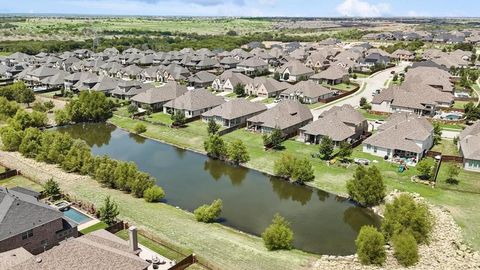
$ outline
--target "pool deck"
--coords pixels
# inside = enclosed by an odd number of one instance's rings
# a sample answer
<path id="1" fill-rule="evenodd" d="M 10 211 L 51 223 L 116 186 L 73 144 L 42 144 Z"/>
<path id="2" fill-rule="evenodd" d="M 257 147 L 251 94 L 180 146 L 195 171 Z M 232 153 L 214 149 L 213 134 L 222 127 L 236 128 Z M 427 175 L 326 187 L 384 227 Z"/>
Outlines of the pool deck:
<path id="1" fill-rule="evenodd" d="M 164 261 L 167 263 L 163 264 L 159 264 L 158 270 L 165 270 L 169 269 L 176 264 L 176 262 L 165 257 L 160 255 L 159 254 L 140 244 L 138 245 L 141 250 L 140 254 L 139 252 L 139 257 L 145 260 L 151 260 L 155 257 L 157 257 L 160 261 Z"/>
<path id="2" fill-rule="evenodd" d="M 94 219 L 84 223 L 80 224 L 77 226 L 77 230 L 80 231 L 84 229 L 94 225 L 100 222 L 100 220 L 94 218 Z"/>

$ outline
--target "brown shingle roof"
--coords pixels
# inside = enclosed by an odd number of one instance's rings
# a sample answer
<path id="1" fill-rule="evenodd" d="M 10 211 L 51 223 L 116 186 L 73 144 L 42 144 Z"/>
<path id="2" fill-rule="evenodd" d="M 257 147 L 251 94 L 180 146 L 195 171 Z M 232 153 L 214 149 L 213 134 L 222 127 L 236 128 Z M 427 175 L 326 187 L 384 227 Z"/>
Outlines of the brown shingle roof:
<path id="1" fill-rule="evenodd" d="M 313 119 L 313 116 L 311 112 L 308 108 L 297 101 L 291 100 L 284 100 L 276 105 L 276 106 L 260 114 L 248 119 L 249 122 L 257 123 L 259 125 L 271 128 L 279 128 L 283 130 L 287 128 L 301 123 Z"/>
<path id="2" fill-rule="evenodd" d="M 163 106 L 167 107 L 182 110 L 194 111 L 205 108 L 214 107 L 220 105 L 226 101 L 221 97 L 214 95 L 208 91 L 204 89 L 197 89 L 195 90 L 189 91 L 182 95 L 168 102 Z"/>
<path id="3" fill-rule="evenodd" d="M 213 109 L 202 114 L 202 115 L 207 117 L 216 116 L 220 117 L 224 119 L 233 119 L 244 116 L 250 115 L 254 113 L 258 113 L 267 110 L 266 104 L 251 102 L 245 99 L 237 99 L 231 100 L 218 106 Z"/>

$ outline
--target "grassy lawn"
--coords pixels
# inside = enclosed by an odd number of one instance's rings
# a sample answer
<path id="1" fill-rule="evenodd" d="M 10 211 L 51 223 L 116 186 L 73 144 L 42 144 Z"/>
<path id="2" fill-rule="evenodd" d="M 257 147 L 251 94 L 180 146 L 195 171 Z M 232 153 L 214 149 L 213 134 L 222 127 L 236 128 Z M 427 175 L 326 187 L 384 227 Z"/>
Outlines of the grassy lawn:
<path id="1" fill-rule="evenodd" d="M 267 98 L 264 99 L 260 101 L 263 103 L 266 104 L 274 103 L 273 102 L 275 98 L 271 97 Z"/>
<path id="2" fill-rule="evenodd" d="M 369 113 L 368 111 L 361 109 L 360 110 L 360 111 L 365 118 L 369 120 L 384 120 L 388 118 L 388 115 L 380 115 Z"/>
<path id="3" fill-rule="evenodd" d="M 6 171 L 6 168 L 0 165 L 0 173 L 2 173 Z"/>
<path id="4" fill-rule="evenodd" d="M 91 202 L 97 206 L 102 205 L 106 196 L 110 196 L 117 204 L 121 219 L 135 225 L 140 229 L 149 231 L 162 241 L 181 248 L 183 253 L 195 253 L 220 269 L 252 269 L 252 265 L 257 269 L 275 270 L 280 269 L 300 269 L 316 260 L 318 256 L 297 250 L 270 252 L 265 248 L 261 238 L 243 233 L 217 223 L 209 224 L 197 222 L 192 214 L 164 203 L 148 203 L 142 199 L 136 198 L 124 192 L 103 187 L 96 181 L 88 177 L 82 177 L 80 185 L 78 178 L 57 170 L 54 165 L 50 167 L 54 168 L 31 172 L 35 177 L 44 181 L 52 177 L 59 183 L 61 189 L 73 196 L 85 201 Z M 154 247 L 145 242 L 142 237 L 139 242 L 153 249 Z M 166 255 L 166 251 L 156 250 Z M 168 256 L 174 256 L 169 253 Z"/>
<path id="5" fill-rule="evenodd" d="M 376 165 L 381 171 L 389 190 L 399 190 L 418 193 L 433 203 L 444 207 L 450 211 L 456 220 L 464 229 L 465 239 L 476 248 L 480 250 L 480 232 L 478 228 L 480 224 L 480 213 L 475 209 L 478 204 L 478 195 L 465 193 L 437 188 L 433 189 L 427 186 L 411 182 L 411 178 L 416 172 L 414 167 L 402 173 L 398 173 L 398 165 L 385 162 L 382 158 L 363 153 L 361 146 L 354 149 L 352 157 L 366 158 L 372 161 L 376 160 Z M 309 158 L 314 168 L 315 180 L 307 185 L 339 194 L 346 194 L 345 184 L 352 177 L 356 164 L 346 168 L 328 164 L 320 159 L 310 158 L 312 154 L 318 152 L 318 145 L 308 145 L 292 139 L 283 142 L 285 149 L 281 151 L 270 150 L 267 152 L 263 149 L 262 138 L 260 134 L 252 133 L 243 129 L 239 129 L 223 136 L 227 142 L 236 139 L 241 139 L 247 147 L 251 159 L 245 166 L 267 173 L 272 173 L 274 161 L 287 152 L 295 156 Z M 148 131 L 143 135 L 182 147 L 203 152 L 203 142 L 207 135 L 204 127 L 194 132 L 192 127 L 173 131 L 168 128 L 160 128 L 148 124 Z M 124 128 L 132 130 L 136 120 L 113 117 L 110 122 Z M 446 144 L 441 147 L 452 150 Z M 201 125 L 195 122 L 196 125 Z"/>
<path id="6" fill-rule="evenodd" d="M 39 192 L 43 190 L 43 187 L 40 185 L 23 176 L 19 175 L 13 177 L 2 180 L 0 180 L 0 186 L 8 188 L 12 188 L 17 186 L 26 188 Z"/>
<path id="7" fill-rule="evenodd" d="M 161 123 L 167 125 L 171 125 L 173 121 L 171 120 L 171 116 L 167 114 L 160 112 L 156 113 L 153 113 L 146 117 L 146 119 L 155 123 Z"/>
<path id="8" fill-rule="evenodd" d="M 440 152 L 444 155 L 452 155 L 456 156 L 459 155 L 459 152 L 456 145 L 453 142 L 453 140 L 443 139 L 442 139 L 439 144 L 434 146 L 431 150 L 434 151 Z"/>
<path id="9" fill-rule="evenodd" d="M 355 74 L 357 78 L 366 78 L 370 76 L 369 74 L 357 73 L 356 72 L 351 75 Z"/>
<path id="10" fill-rule="evenodd" d="M 124 117 L 130 117 L 131 115 L 128 111 L 128 106 L 124 106 L 122 107 L 116 108 L 118 109 L 114 111 L 114 114 Z"/>
<path id="11" fill-rule="evenodd" d="M 356 86 L 357 85 L 342 83 L 334 85 L 325 84 L 322 84 L 324 87 L 329 88 L 340 90 L 346 91 L 350 91 L 354 89 Z"/>
<path id="12" fill-rule="evenodd" d="M 464 129 L 465 127 L 465 125 L 463 124 L 451 124 L 441 123 L 440 125 L 442 129 L 447 129 L 460 130 L 460 131 Z"/>
<path id="13" fill-rule="evenodd" d="M 100 223 L 97 223 L 80 231 L 83 234 L 87 234 L 92 232 L 95 231 L 107 228 L 108 226 L 107 224 L 103 222 L 98 222 Z"/>
<path id="14" fill-rule="evenodd" d="M 470 102 L 466 101 L 455 101 L 453 105 L 453 108 L 458 109 L 464 109 L 464 106 Z"/>

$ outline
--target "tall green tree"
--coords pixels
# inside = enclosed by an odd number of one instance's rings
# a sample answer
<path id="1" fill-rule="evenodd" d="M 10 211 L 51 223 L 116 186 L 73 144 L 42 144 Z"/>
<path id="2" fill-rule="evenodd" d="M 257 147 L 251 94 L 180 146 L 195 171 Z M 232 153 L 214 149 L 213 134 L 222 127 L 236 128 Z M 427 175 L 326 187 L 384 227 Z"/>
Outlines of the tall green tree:
<path id="1" fill-rule="evenodd" d="M 116 219 L 119 214 L 118 206 L 117 205 L 115 201 L 111 200 L 110 196 L 107 196 L 104 201 L 103 205 L 102 206 L 99 210 L 99 216 L 102 221 L 111 226 L 115 224 L 116 223 Z"/>
<path id="2" fill-rule="evenodd" d="M 216 133 L 219 131 L 220 127 L 213 118 L 211 118 L 208 120 L 207 129 L 207 133 L 210 135 L 218 134 Z"/>
<path id="3" fill-rule="evenodd" d="M 293 232 L 291 228 L 289 223 L 281 216 L 279 214 L 275 214 L 271 224 L 266 229 L 262 234 L 262 238 L 264 243 L 268 250 L 278 250 L 285 249 L 290 250 L 293 246 L 293 238 L 294 240 Z"/>
<path id="4" fill-rule="evenodd" d="M 434 131 L 434 135 L 433 140 L 434 145 L 436 145 L 440 143 L 442 134 L 442 129 L 440 123 L 436 122 L 433 122 Z"/>
<path id="5" fill-rule="evenodd" d="M 402 194 L 391 203 L 387 204 L 382 222 L 382 231 L 386 238 L 390 239 L 394 236 L 404 232 L 408 232 L 412 233 L 418 243 L 427 243 L 433 226 L 432 217 L 430 212 L 425 204 L 415 202 L 411 196 L 407 194 Z"/>
<path id="6" fill-rule="evenodd" d="M 353 150 L 350 144 L 344 141 L 343 140 L 340 144 L 340 145 L 339 149 L 337 153 L 337 157 L 341 160 L 345 160 L 349 159 L 353 152 Z"/>
<path id="7" fill-rule="evenodd" d="M 186 121 L 186 118 L 184 113 L 182 112 L 184 111 L 180 111 L 176 110 L 174 114 L 171 115 L 172 125 L 177 127 L 181 127 L 185 125 Z"/>
<path id="8" fill-rule="evenodd" d="M 378 232 L 376 228 L 372 226 L 363 226 L 360 231 L 355 242 L 357 249 L 357 253 L 361 263 L 365 265 L 376 265 L 381 266 L 385 262 L 386 258 L 386 254 L 384 246 L 385 242 L 384 236 L 379 232 Z"/>
<path id="9" fill-rule="evenodd" d="M 431 178 L 433 173 L 433 169 L 435 162 L 432 158 L 424 158 L 416 165 L 417 173 L 418 177 L 423 180 L 430 180 Z"/>
<path id="10" fill-rule="evenodd" d="M 363 166 L 356 167 L 356 169 L 352 179 L 348 181 L 346 185 L 348 192 L 349 196 L 354 200 L 365 206 L 372 206 L 380 204 L 383 200 L 386 194 L 386 188 L 385 184 L 380 172 L 376 166 L 373 166 L 367 169 Z"/>
<path id="11" fill-rule="evenodd" d="M 43 192 L 46 196 L 50 196 L 56 198 L 57 198 L 61 195 L 61 191 L 58 183 L 51 178 L 48 180 L 47 180 L 43 186 L 44 191 Z"/>
<path id="12" fill-rule="evenodd" d="M 285 139 L 285 138 L 282 131 L 278 128 L 274 128 L 270 133 L 271 134 L 264 134 L 263 137 L 263 143 L 265 147 L 270 147 L 276 149 L 280 148 L 282 143 Z"/>
<path id="13" fill-rule="evenodd" d="M 245 87 L 244 85 L 239 83 L 235 85 L 233 90 L 234 92 L 237 96 L 237 97 L 241 97 L 245 96 Z"/>
<path id="14" fill-rule="evenodd" d="M 237 139 L 237 140 L 232 141 L 228 146 L 227 153 L 230 160 L 235 164 L 245 163 L 249 161 L 250 157 L 247 149 L 242 140 Z"/>
<path id="15" fill-rule="evenodd" d="M 2 128 L 0 131 L 1 138 L 3 146 L 3 150 L 8 151 L 18 151 L 23 138 L 23 131 L 19 130 L 17 130 L 9 126 Z"/>
<path id="16" fill-rule="evenodd" d="M 113 102 L 106 97 L 102 92 L 96 92 L 82 91 L 77 99 L 72 99 L 67 105 L 65 109 L 68 115 L 70 120 L 77 123 L 80 122 L 95 122 L 104 121 L 112 116 L 114 106 Z"/>
<path id="17" fill-rule="evenodd" d="M 320 143 L 319 150 L 320 155 L 323 160 L 329 160 L 331 157 L 334 149 L 334 145 L 333 141 L 330 137 L 326 136 L 323 136 Z"/>
<path id="18" fill-rule="evenodd" d="M 40 151 L 42 132 L 36 128 L 27 128 L 24 132 L 24 136 L 23 136 L 21 144 L 19 146 L 19 152 L 28 158 L 34 158 L 37 156 Z"/>
<path id="19" fill-rule="evenodd" d="M 213 158 L 218 159 L 226 159 L 228 156 L 227 147 L 224 141 L 220 136 L 216 135 L 212 135 L 208 137 L 208 138 L 204 143 L 204 148 L 207 153 L 207 155 Z"/>

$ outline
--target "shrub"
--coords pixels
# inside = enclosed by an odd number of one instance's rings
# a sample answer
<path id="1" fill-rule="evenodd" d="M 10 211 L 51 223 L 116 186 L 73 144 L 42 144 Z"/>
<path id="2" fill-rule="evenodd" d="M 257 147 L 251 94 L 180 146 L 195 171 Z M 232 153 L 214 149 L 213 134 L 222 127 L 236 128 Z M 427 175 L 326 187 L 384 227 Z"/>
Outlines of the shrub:
<path id="1" fill-rule="evenodd" d="M 57 110 L 54 112 L 55 120 L 56 124 L 60 126 L 66 125 L 70 123 L 71 120 L 70 119 L 68 113 L 64 110 Z"/>
<path id="2" fill-rule="evenodd" d="M 449 184 L 458 184 L 458 182 L 459 182 L 457 178 L 460 172 L 460 167 L 453 163 L 452 163 L 448 165 L 447 170 L 447 177 L 446 182 Z"/>
<path id="3" fill-rule="evenodd" d="M 164 190 L 160 187 L 155 185 L 145 190 L 143 196 L 146 202 L 158 202 L 162 199 L 164 198 L 165 194 Z"/>
<path id="4" fill-rule="evenodd" d="M 207 153 L 208 156 L 217 159 L 225 159 L 228 155 L 227 151 L 227 147 L 224 141 L 220 136 L 216 135 L 210 135 L 206 141 L 204 143 L 204 148 Z"/>
<path id="5" fill-rule="evenodd" d="M 367 170 L 364 166 L 360 166 L 356 168 L 353 178 L 346 183 L 349 196 L 354 200 L 365 206 L 372 206 L 377 205 L 382 202 L 386 194 L 386 187 L 380 172 L 376 166 L 372 166 Z"/>
<path id="6" fill-rule="evenodd" d="M 221 213 L 222 209 L 222 199 L 218 199 L 214 201 L 209 205 L 206 204 L 201 206 L 196 209 L 195 208 L 194 214 L 197 221 L 207 223 L 211 223 L 217 220 L 219 217 Z"/>
<path id="7" fill-rule="evenodd" d="M 245 163 L 249 161 L 250 159 L 247 148 L 241 140 L 237 139 L 237 140 L 232 141 L 228 146 L 227 150 L 229 159 L 235 164 Z"/>
<path id="8" fill-rule="evenodd" d="M 282 217 L 278 214 L 275 214 L 271 224 L 266 229 L 262 234 L 262 238 L 267 249 L 270 250 L 291 249 L 293 241 L 293 232 L 290 227 L 290 224 Z"/>
<path id="9" fill-rule="evenodd" d="M 220 127 L 215 121 L 213 118 L 210 118 L 208 121 L 207 128 L 207 132 L 209 135 L 213 135 L 217 133 L 220 128 Z"/>
<path id="10" fill-rule="evenodd" d="M 136 105 L 132 104 L 131 104 L 127 107 L 127 111 L 129 114 L 133 114 L 137 112 L 138 111 L 138 107 Z"/>
<path id="11" fill-rule="evenodd" d="M 386 254 L 384 246 L 385 242 L 384 236 L 372 226 L 363 226 L 360 231 L 355 242 L 357 249 L 357 253 L 361 263 L 365 265 L 369 265 L 372 264 L 377 265 L 381 265 L 385 262 L 386 258 Z"/>
<path id="12" fill-rule="evenodd" d="M 320 144 L 319 151 L 320 154 L 322 159 L 325 160 L 329 160 L 331 157 L 334 149 L 334 145 L 333 141 L 330 137 L 326 136 L 323 136 Z"/>
<path id="13" fill-rule="evenodd" d="M 115 201 L 111 200 L 110 196 L 107 196 L 104 201 L 104 202 L 103 206 L 99 209 L 99 217 L 102 221 L 111 226 L 112 225 L 116 223 L 116 219 L 119 213 L 117 203 L 116 205 Z"/>
<path id="14" fill-rule="evenodd" d="M 285 138 L 284 139 L 283 133 L 280 129 L 276 128 L 268 135 L 266 134 L 263 135 L 263 143 L 265 147 L 270 147 L 276 149 L 280 148 L 281 147 L 281 143 L 283 142 Z"/>
<path id="15" fill-rule="evenodd" d="M 56 105 L 52 102 L 54 101 L 49 100 L 49 101 L 44 102 L 43 106 L 44 104 L 44 106 L 47 110 L 48 111 L 52 110 L 55 106 Z"/>
<path id="16" fill-rule="evenodd" d="M 136 123 L 138 124 L 135 124 L 134 128 L 134 132 L 137 134 L 139 134 L 143 133 L 147 131 L 147 128 L 145 124 L 141 123 Z"/>
<path id="17" fill-rule="evenodd" d="M 177 127 L 181 127 L 185 125 L 186 121 L 186 119 L 185 114 L 181 111 L 176 111 L 175 113 L 171 115 L 172 125 Z"/>
<path id="18" fill-rule="evenodd" d="M 424 158 L 416 165 L 417 173 L 418 177 L 423 180 L 430 180 L 431 176 L 432 176 L 434 164 L 434 160 L 431 158 Z"/>
<path id="19" fill-rule="evenodd" d="M 311 181 L 314 179 L 314 172 L 313 167 L 308 159 L 304 158 L 297 158 L 289 154 L 283 154 L 279 159 L 275 160 L 274 165 L 274 173 L 275 175 L 283 178 L 290 179 L 296 182 L 301 183 Z"/>
<path id="20" fill-rule="evenodd" d="M 393 244 L 394 251 L 394 255 L 397 260 L 401 265 L 406 267 L 411 266 L 418 262 L 418 248 L 417 243 L 414 236 L 409 232 L 406 231 L 394 236 L 392 240 Z"/>
<path id="21" fill-rule="evenodd" d="M 427 242 L 433 225 L 431 215 L 426 205 L 417 203 L 414 200 L 410 195 L 402 194 L 391 203 L 386 205 L 385 213 L 382 222 L 382 229 L 383 233 L 387 239 L 391 239 L 395 235 L 399 234 L 406 231 L 412 233 L 418 243 L 423 243 Z"/>
<path id="22" fill-rule="evenodd" d="M 56 198 L 61 194 L 61 192 L 58 183 L 51 178 L 52 179 L 47 180 L 44 185 L 44 187 L 43 185 L 44 193 L 46 196 L 50 196 Z"/>
<path id="23" fill-rule="evenodd" d="M 18 150 L 23 138 L 23 131 L 20 130 L 16 130 L 8 126 L 3 128 L 0 131 L 1 138 L 3 146 L 3 150 L 8 151 L 18 151 Z"/>

